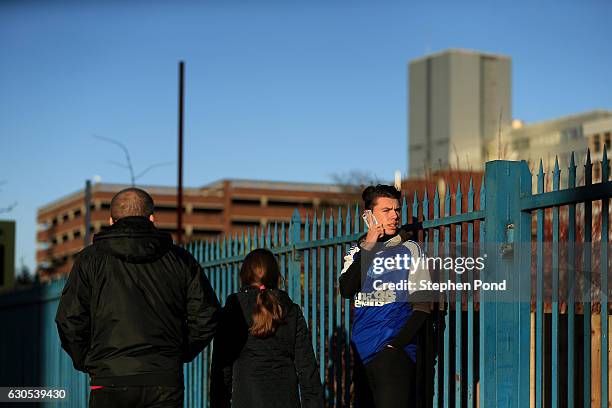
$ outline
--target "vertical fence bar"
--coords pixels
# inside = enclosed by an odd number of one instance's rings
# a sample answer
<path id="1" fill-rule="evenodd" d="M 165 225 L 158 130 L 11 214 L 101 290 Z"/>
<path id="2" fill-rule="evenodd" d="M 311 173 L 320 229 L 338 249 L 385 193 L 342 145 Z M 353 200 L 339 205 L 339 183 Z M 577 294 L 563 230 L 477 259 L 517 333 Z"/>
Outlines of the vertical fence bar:
<path id="1" fill-rule="evenodd" d="M 352 377 L 350 368 L 351 358 L 350 335 L 351 331 L 350 320 L 350 299 L 344 299 L 344 329 L 346 334 L 345 341 L 345 372 L 344 370 L 345 377 L 344 400 L 346 405 L 350 405 L 350 386 Z M 351 235 L 351 215 L 350 206 L 347 206 L 347 210 L 345 224 L 345 235 Z M 354 212 L 358 215 L 359 209 L 357 205 Z"/>
<path id="2" fill-rule="evenodd" d="M 440 361 L 442 354 L 441 349 L 440 332 L 439 328 L 442 327 L 441 316 L 442 310 L 438 301 L 434 303 L 436 308 L 433 312 L 435 315 L 435 321 L 438 328 L 435 339 L 438 355 L 434 364 L 434 392 L 433 396 L 434 400 L 433 406 L 437 408 L 439 407 L 439 386 L 440 368 L 441 366 Z M 439 192 L 436 185 L 434 192 L 433 207 L 433 220 L 438 219 L 440 215 L 440 207 Z M 439 228 L 435 228 L 433 231 L 433 257 L 436 258 L 439 256 Z M 438 296 L 438 300 L 440 300 L 440 296 Z"/>
<path id="3" fill-rule="evenodd" d="M 342 368 L 342 352 L 343 348 L 342 335 L 342 327 L 341 314 L 342 300 L 340 295 L 339 288 L 335 288 L 335 297 L 336 301 L 335 306 L 335 328 L 337 331 L 335 346 L 336 351 L 335 358 L 337 365 L 334 365 L 336 386 L 335 401 L 335 405 L 338 407 L 342 406 Z M 342 245 L 336 245 L 336 265 L 335 284 L 338 284 L 342 265 L 342 258 L 343 250 Z M 341 207 L 338 207 L 338 212 L 336 236 L 342 236 L 342 212 Z"/>
<path id="4" fill-rule="evenodd" d="M 446 291 L 445 295 L 447 308 L 445 316 L 445 322 L 446 332 L 444 338 L 444 374 L 443 395 L 444 407 L 446 408 L 450 407 L 450 382 L 452 377 L 450 370 L 450 324 L 451 300 L 450 291 Z M 444 257 L 450 256 L 450 247 L 451 225 L 444 227 Z M 450 204 L 451 206 L 450 187 L 447 183 L 444 200 L 444 213 L 445 217 L 450 216 Z M 449 280 L 449 270 L 444 267 L 444 279 L 447 283 Z"/>
<path id="5" fill-rule="evenodd" d="M 467 408 L 473 408 L 474 404 L 474 324 L 473 293 L 470 289 L 467 293 L 467 379 Z M 474 258 L 474 249 L 473 251 L 474 239 L 473 232 L 475 223 L 471 222 L 467 226 L 467 254 L 468 258 Z M 474 193 L 472 176 L 470 177 L 469 184 L 467 208 L 468 213 L 474 212 Z M 473 269 L 468 269 L 468 282 L 473 283 Z"/>
<path id="6" fill-rule="evenodd" d="M 202 353 L 199 353 L 194 360 L 195 372 L 195 382 L 196 386 L 195 390 L 195 406 L 200 408 L 201 404 L 201 399 L 203 388 L 201 373 L 201 365 Z M 191 249 L 189 250 L 199 262 L 200 256 L 200 251 L 199 242 L 190 242 Z"/>
<path id="7" fill-rule="evenodd" d="M 463 407 L 462 394 L 463 373 L 462 371 L 462 305 L 462 291 L 456 291 L 455 294 L 455 377 L 455 407 Z M 455 252 L 457 257 L 462 257 L 462 252 L 461 244 L 462 240 L 462 227 L 460 223 L 455 226 Z M 458 181 L 455 196 L 455 212 L 457 215 L 462 213 L 462 197 L 460 181 Z M 456 273 L 454 278 L 458 284 L 462 281 L 462 274 Z"/>
<path id="8" fill-rule="evenodd" d="M 483 333 L 484 321 L 484 313 L 485 307 L 479 293 L 478 305 L 479 309 L 479 361 L 478 374 L 479 378 L 478 387 L 478 402 L 480 407 L 485 407 L 484 393 L 482 391 L 482 384 L 485 371 L 484 346 L 484 337 Z M 479 255 L 484 256 L 486 252 L 485 241 L 486 243 L 486 221 L 482 219 L 479 223 Z M 482 211 L 486 211 L 486 188 L 484 174 L 481 179 L 481 186 L 479 196 L 479 209 Z M 483 279 L 483 271 L 480 271 L 479 278 Z"/>
<path id="9" fill-rule="evenodd" d="M 319 313 L 319 323 L 317 327 L 318 331 L 319 354 L 319 369 L 322 383 L 325 385 L 325 352 L 324 348 L 325 332 L 325 278 L 326 252 L 324 246 L 319 246 L 320 258 L 319 277 L 318 281 L 319 285 L 319 301 L 318 305 Z M 321 218 L 320 239 L 324 241 L 326 233 L 326 224 L 325 211 L 323 211 Z"/>
<path id="10" fill-rule="evenodd" d="M 311 315 L 312 325 L 311 327 L 312 343 L 315 354 L 318 354 L 317 339 L 317 292 L 318 288 L 317 283 L 317 250 L 315 247 L 312 251 L 311 269 L 312 273 L 311 276 L 312 280 L 311 299 L 312 300 L 311 307 Z M 318 236 L 317 231 L 318 222 L 316 210 L 313 215 L 312 234 L 312 239 L 316 240 Z"/>
<path id="11" fill-rule="evenodd" d="M 536 335 L 536 349 L 535 353 L 536 363 L 535 373 L 536 401 L 536 408 L 542 408 L 543 404 L 543 336 L 544 332 L 543 319 L 543 284 L 544 280 L 543 273 L 543 250 L 545 213 L 543 209 L 537 210 L 536 243 L 537 262 L 536 267 Z M 537 179 L 537 193 L 540 194 L 544 193 L 544 183 L 545 175 L 541 159 Z"/>
<path id="12" fill-rule="evenodd" d="M 308 324 L 309 321 L 310 311 L 309 305 L 310 293 L 309 285 L 310 277 L 309 268 L 310 250 L 304 249 L 304 275 L 303 288 L 304 294 L 303 309 L 305 320 Z M 310 222 L 309 215 L 306 216 L 304 231 L 304 239 L 307 243 L 310 239 Z M 309 327 L 313 327 L 310 324 Z"/>
<path id="13" fill-rule="evenodd" d="M 288 275 L 288 291 L 292 301 L 294 298 L 297 304 L 301 303 L 297 298 L 301 295 L 295 291 L 295 282 L 296 280 L 299 284 L 301 271 L 301 255 L 296 246 L 301 240 L 301 220 L 299 212 L 296 209 L 292 215 L 289 234 L 289 242 L 291 249 L 287 275 Z"/>
<path id="14" fill-rule="evenodd" d="M 583 274 L 584 278 L 583 309 L 583 348 L 584 352 L 583 367 L 583 407 L 591 407 L 591 300 L 591 253 L 592 231 L 592 202 L 588 201 L 584 203 L 584 253 Z M 585 186 L 590 186 L 592 183 L 592 167 L 590 155 L 590 150 L 587 149 L 587 155 L 584 167 L 584 172 Z"/>
<path id="15" fill-rule="evenodd" d="M 609 374 L 608 369 L 608 353 L 609 349 L 608 340 L 608 262 L 609 220 L 609 199 L 603 198 L 601 208 L 601 215 L 602 219 L 601 226 L 601 241 L 600 276 L 601 336 L 601 403 L 602 407 L 607 407 L 609 402 L 608 387 L 608 378 Z M 603 156 L 601 164 L 602 183 L 607 182 L 609 177 L 609 162 L 607 156 L 607 147 L 604 143 L 603 152 Z"/>
<path id="16" fill-rule="evenodd" d="M 419 208 L 417 192 L 415 191 L 414 193 L 412 207 L 412 221 L 410 222 L 414 223 L 418 222 L 418 208 Z"/>
<path id="17" fill-rule="evenodd" d="M 575 254 L 576 232 L 576 204 L 570 204 L 568 207 L 568 260 L 567 283 L 568 292 L 567 295 L 567 318 L 568 322 L 567 331 L 567 342 L 568 346 L 567 359 L 567 404 L 568 408 L 574 408 L 575 390 L 575 302 L 574 292 L 575 286 Z M 574 154 L 572 151 L 568 171 L 568 189 L 576 188 L 576 168 Z"/>
<path id="18" fill-rule="evenodd" d="M 203 357 L 203 385 L 205 389 L 203 396 L 202 407 L 208 407 L 209 383 L 209 370 L 208 357 L 210 352 L 212 348 L 212 343 L 204 350 Z M 204 240 L 202 251 L 201 262 L 205 264 L 209 261 L 209 242 Z M 210 275 L 209 268 L 205 266 L 204 271 L 210 282 Z"/>
<path id="19" fill-rule="evenodd" d="M 241 262 L 236 262 L 234 265 L 233 280 L 234 288 L 233 292 L 238 292 L 240 288 L 239 275 L 240 270 Z M 235 243 L 234 248 L 234 252 L 235 256 L 237 256 L 241 254 L 240 247 L 241 245 L 240 238 L 237 233 L 236 235 L 235 233 L 234 240 Z"/>
<path id="20" fill-rule="evenodd" d="M 551 339 L 552 343 L 551 348 L 552 369 L 551 374 L 551 403 L 553 407 L 557 407 L 559 402 L 558 395 L 559 391 L 558 387 L 559 349 L 558 331 L 559 323 L 559 216 L 560 208 L 556 206 L 551 210 L 553 211 L 552 238 L 552 269 L 551 273 L 552 279 L 552 322 Z M 558 191 L 560 187 L 560 171 L 558 161 L 558 157 L 556 157 L 553 172 L 553 191 Z"/>
<path id="21" fill-rule="evenodd" d="M 327 267 L 327 319 L 327 337 L 324 338 L 324 342 L 327 346 L 327 353 L 324 353 L 325 359 L 324 369 L 326 369 L 330 360 L 333 365 L 332 342 L 334 334 L 333 314 L 334 300 L 334 246 L 330 244 L 328 248 Z M 334 383 L 332 373 L 330 372 L 330 376 L 326 375 L 328 387 L 328 400 L 332 406 L 333 405 L 334 397 Z M 334 222 L 332 210 L 330 209 L 328 236 L 330 240 L 334 238 Z"/>
<path id="22" fill-rule="evenodd" d="M 289 271 L 288 273 L 289 266 L 288 265 L 292 256 L 292 250 L 290 249 L 288 253 L 285 249 L 281 254 L 281 272 L 284 277 L 285 290 L 289 293 L 288 280 Z M 284 221 L 281 225 L 281 234 L 279 243 L 281 247 L 285 248 L 288 240 L 287 237 L 287 232 L 285 228 L 285 224 Z M 299 301 L 301 299 L 296 299 Z"/>

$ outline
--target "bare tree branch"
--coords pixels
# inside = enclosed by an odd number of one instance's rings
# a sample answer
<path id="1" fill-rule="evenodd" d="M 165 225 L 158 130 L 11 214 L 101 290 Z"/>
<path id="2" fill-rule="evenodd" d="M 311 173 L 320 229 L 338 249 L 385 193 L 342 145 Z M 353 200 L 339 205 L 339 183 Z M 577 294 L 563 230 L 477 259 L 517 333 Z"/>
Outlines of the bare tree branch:
<path id="1" fill-rule="evenodd" d="M 121 163 L 114 161 L 109 161 L 111 160 L 107 161 L 107 163 L 113 164 L 117 166 L 125 169 L 129 169 L 129 167 L 128 166 Z"/>
<path id="2" fill-rule="evenodd" d="M 360 201 L 362 191 L 366 186 L 380 184 L 381 180 L 373 174 L 358 170 L 351 170 L 350 172 L 343 174 L 331 174 L 330 177 L 334 182 L 337 185 L 341 188 L 343 193 L 345 193 L 350 197 L 346 204 L 351 204 Z"/>
<path id="3" fill-rule="evenodd" d="M 127 168 L 129 169 L 130 173 L 131 181 L 131 185 L 134 186 L 135 184 L 135 180 L 133 167 L 131 162 L 131 158 L 128 150 L 126 146 L 120 142 L 114 139 L 102 136 L 94 135 L 95 138 L 102 140 L 115 145 L 121 148 L 124 152 L 127 164 Z"/>
<path id="4" fill-rule="evenodd" d="M 130 173 L 131 185 L 134 186 L 136 181 L 143 176 L 148 172 L 154 168 L 170 165 L 175 162 L 162 162 L 153 164 L 148 167 L 143 171 L 136 175 L 135 176 L 134 168 L 132 164 L 131 157 L 129 151 L 125 145 L 118 141 L 114 139 L 102 136 L 94 135 L 92 136 L 96 138 L 107 142 L 115 145 L 121 148 L 125 155 L 125 159 L 127 164 L 120 163 L 116 161 L 108 161 L 108 162 L 124 169 L 128 169 Z"/>
<path id="5" fill-rule="evenodd" d="M 159 162 L 161 163 L 156 163 L 150 166 L 143 171 L 137 175 L 135 177 L 136 180 L 143 176 L 149 171 L 154 168 L 166 166 L 174 164 L 174 162 Z"/>
<path id="6" fill-rule="evenodd" d="M 8 206 L 9 207 L 0 208 L 0 214 L 5 213 L 7 213 L 11 211 L 17 206 L 17 202 L 15 202 Z"/>

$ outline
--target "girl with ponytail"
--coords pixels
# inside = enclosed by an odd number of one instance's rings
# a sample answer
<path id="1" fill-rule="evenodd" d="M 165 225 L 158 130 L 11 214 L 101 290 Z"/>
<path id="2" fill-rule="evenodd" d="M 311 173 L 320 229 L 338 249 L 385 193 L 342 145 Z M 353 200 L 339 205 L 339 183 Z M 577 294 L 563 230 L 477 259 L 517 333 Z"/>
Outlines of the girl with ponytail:
<path id="1" fill-rule="evenodd" d="M 287 293 L 279 288 L 281 277 L 278 264 L 272 252 L 266 249 L 256 249 L 245 257 L 240 272 L 241 290 L 228 297 L 220 313 L 218 330 L 214 340 L 211 379 L 211 407 L 255 408 L 260 407 L 323 407 L 323 393 L 316 361 L 307 326 L 300 307 L 291 301 Z"/>

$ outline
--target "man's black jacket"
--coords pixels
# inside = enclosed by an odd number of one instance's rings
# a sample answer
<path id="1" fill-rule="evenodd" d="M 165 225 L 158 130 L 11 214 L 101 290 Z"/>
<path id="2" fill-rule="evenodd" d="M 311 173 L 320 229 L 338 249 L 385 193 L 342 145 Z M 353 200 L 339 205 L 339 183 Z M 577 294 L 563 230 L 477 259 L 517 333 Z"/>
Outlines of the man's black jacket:
<path id="1" fill-rule="evenodd" d="M 90 374 L 92 385 L 182 385 L 182 364 L 190 361 L 208 345 L 215 333 L 219 302 L 199 264 L 187 251 L 173 244 L 170 234 L 161 232 L 145 217 L 125 217 L 94 236 L 93 244 L 85 248 L 77 257 L 61 297 L 56 317 L 56 322 L 62 346 L 70 356 L 76 369 Z"/>

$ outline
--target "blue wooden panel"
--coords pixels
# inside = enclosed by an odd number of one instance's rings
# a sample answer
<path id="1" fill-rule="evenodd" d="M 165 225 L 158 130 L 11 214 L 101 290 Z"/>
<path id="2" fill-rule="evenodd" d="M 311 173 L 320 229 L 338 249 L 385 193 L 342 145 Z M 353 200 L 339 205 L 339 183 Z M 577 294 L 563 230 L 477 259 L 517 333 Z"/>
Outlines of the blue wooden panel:
<path id="1" fill-rule="evenodd" d="M 520 302 L 521 291 L 529 287 L 530 270 L 517 267 L 520 260 L 521 247 L 515 245 L 513 231 L 518 232 L 519 240 L 525 237 L 530 220 L 529 214 L 520 210 L 520 198 L 531 194 L 531 176 L 526 161 L 518 162 L 495 161 L 486 163 L 485 175 L 487 190 L 487 208 L 486 213 L 487 243 L 496 247 L 488 252 L 487 267 L 485 271 L 486 281 L 495 282 L 507 281 L 507 287 L 504 296 L 512 296 L 517 301 L 509 302 L 497 302 L 498 292 L 480 292 L 481 300 L 486 306 L 483 326 L 480 333 L 484 338 L 484 347 L 481 358 L 485 358 L 488 362 L 485 366 L 485 372 L 481 374 L 481 392 L 486 402 L 495 406 L 522 407 L 529 405 L 529 383 L 530 323 L 529 302 Z M 515 250 L 508 255 L 502 255 L 500 249 L 509 247 Z"/>

